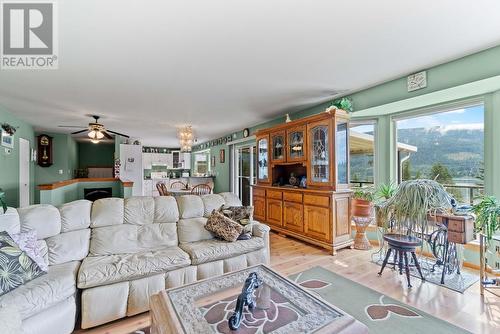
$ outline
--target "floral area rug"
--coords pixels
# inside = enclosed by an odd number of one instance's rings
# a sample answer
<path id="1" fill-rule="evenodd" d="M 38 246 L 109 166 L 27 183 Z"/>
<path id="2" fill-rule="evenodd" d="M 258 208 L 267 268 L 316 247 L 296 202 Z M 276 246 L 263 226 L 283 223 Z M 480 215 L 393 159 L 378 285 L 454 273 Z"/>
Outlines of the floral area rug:
<path id="1" fill-rule="evenodd" d="M 469 332 L 417 309 L 386 296 L 376 291 L 343 277 L 321 267 L 316 267 L 290 277 L 293 281 L 349 314 L 369 328 L 370 333 L 379 334 L 403 333 L 408 334 L 421 333 L 458 334 Z M 241 327 L 236 331 L 231 331 L 227 325 L 227 321 L 233 312 L 237 295 L 229 297 L 223 300 L 203 306 L 200 309 L 208 323 L 212 325 L 213 333 L 262 334 L 272 333 L 288 322 L 296 320 L 302 310 L 296 308 L 278 293 L 272 292 L 270 300 L 270 307 L 264 310 L 245 311 Z M 130 334 L 149 334 L 149 327 Z"/>

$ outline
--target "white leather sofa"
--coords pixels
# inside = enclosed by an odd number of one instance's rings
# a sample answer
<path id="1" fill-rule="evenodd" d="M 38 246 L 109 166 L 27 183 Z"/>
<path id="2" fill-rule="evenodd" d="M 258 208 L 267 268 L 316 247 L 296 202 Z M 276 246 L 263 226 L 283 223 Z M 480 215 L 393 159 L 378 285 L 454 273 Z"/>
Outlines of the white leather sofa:
<path id="1" fill-rule="evenodd" d="M 0 297 L 0 305 L 16 306 L 22 320 L 22 328 L 25 333 L 71 333 L 74 328 L 76 316 L 80 315 L 82 328 L 91 328 L 127 316 L 137 314 L 149 310 L 149 296 L 163 289 L 177 286 L 261 263 L 269 263 L 269 227 L 254 221 L 248 228 L 253 232 L 252 238 L 231 243 L 218 240 L 204 228 L 208 214 L 222 205 L 230 206 L 241 205 L 237 197 L 230 193 L 199 196 L 188 195 L 177 198 L 169 197 L 134 197 L 126 199 L 112 198 L 99 200 L 93 203 L 84 200 L 68 203 L 58 208 L 48 205 L 37 205 L 17 210 L 11 209 L 5 214 L 0 216 L 0 230 L 14 231 L 36 229 L 39 241 L 47 250 L 46 260 L 49 265 L 48 274 L 38 278 Z"/>

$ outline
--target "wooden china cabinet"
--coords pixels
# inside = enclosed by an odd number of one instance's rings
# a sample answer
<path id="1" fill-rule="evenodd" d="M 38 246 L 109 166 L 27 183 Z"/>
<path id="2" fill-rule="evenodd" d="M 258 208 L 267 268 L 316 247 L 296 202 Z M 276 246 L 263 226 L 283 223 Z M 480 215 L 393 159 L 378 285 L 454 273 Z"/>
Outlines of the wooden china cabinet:
<path id="1" fill-rule="evenodd" d="M 354 244 L 351 235 L 351 192 L 349 188 L 349 116 L 344 110 L 337 110 L 323 113 L 258 131 L 256 136 L 257 144 L 257 181 L 253 191 L 254 218 L 270 225 L 272 230 L 285 235 L 289 235 L 331 250 L 335 254 L 336 250 Z"/>

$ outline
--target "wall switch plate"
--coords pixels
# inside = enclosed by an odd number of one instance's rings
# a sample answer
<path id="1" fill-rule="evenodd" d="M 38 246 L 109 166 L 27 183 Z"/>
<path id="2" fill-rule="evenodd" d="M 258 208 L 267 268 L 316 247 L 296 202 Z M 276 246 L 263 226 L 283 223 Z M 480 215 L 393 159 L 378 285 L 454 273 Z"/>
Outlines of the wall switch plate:
<path id="1" fill-rule="evenodd" d="M 61 168 L 59 171 L 58 169 L 58 172 L 61 176 L 64 172 Z"/>

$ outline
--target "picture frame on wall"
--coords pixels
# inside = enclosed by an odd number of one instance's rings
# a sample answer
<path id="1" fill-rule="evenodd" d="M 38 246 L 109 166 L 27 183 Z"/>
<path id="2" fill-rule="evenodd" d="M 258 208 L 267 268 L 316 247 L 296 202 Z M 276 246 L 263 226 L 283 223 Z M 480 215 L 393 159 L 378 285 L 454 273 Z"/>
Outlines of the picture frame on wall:
<path id="1" fill-rule="evenodd" d="M 215 167 L 216 159 L 214 155 L 212 155 L 211 160 L 211 167 Z"/>
<path id="2" fill-rule="evenodd" d="M 221 149 L 220 152 L 220 163 L 225 163 L 225 149 Z"/>
<path id="3" fill-rule="evenodd" d="M 14 136 L 9 134 L 9 133 L 4 130 L 1 130 L 1 132 L 0 145 L 7 148 L 13 149 L 14 147 Z"/>

